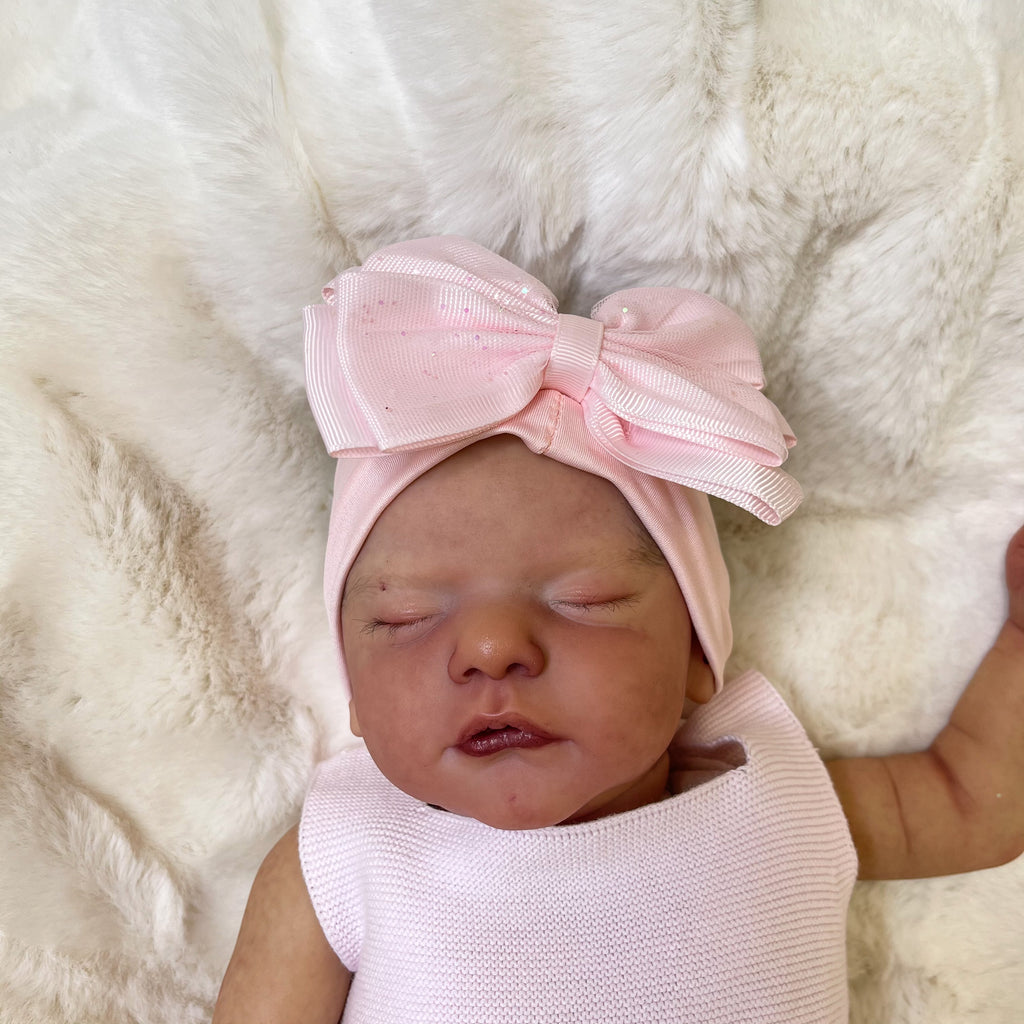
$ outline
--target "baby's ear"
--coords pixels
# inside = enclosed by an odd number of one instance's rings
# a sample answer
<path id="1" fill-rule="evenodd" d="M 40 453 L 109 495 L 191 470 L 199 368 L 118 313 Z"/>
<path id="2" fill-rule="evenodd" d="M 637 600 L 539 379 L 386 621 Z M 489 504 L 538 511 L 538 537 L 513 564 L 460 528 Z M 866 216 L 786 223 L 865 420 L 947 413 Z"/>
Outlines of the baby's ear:
<path id="1" fill-rule="evenodd" d="M 688 700 L 698 704 L 707 703 L 715 693 L 714 675 L 700 644 L 694 636 L 691 648 L 688 670 L 686 695 Z"/>
<path id="2" fill-rule="evenodd" d="M 360 728 L 354 701 L 350 699 L 349 704 L 349 720 L 350 730 L 354 736 L 361 738 L 363 734 Z"/>

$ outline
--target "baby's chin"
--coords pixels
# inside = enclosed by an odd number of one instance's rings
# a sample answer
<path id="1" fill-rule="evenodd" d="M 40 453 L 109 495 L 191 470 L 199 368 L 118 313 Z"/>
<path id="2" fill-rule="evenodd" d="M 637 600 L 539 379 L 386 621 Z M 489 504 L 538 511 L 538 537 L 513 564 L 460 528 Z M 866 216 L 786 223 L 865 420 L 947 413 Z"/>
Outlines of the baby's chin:
<path id="1" fill-rule="evenodd" d="M 542 786 L 520 785 L 504 787 L 495 784 L 492 778 L 485 787 L 475 780 L 476 784 L 431 794 L 433 800 L 424 793 L 414 794 L 436 808 L 479 821 L 492 828 L 508 831 L 521 831 L 581 823 L 630 811 L 650 803 L 658 802 L 668 796 L 666 782 L 657 766 L 636 780 L 604 789 L 581 786 L 561 786 L 546 784 Z"/>
<path id="2" fill-rule="evenodd" d="M 390 782 L 410 796 L 437 809 L 478 821 L 492 828 L 507 831 L 525 831 L 584 822 L 629 811 L 664 798 L 666 791 L 667 755 L 663 755 L 654 766 L 623 782 L 607 778 L 589 778 L 589 786 L 581 776 L 584 770 L 573 773 L 562 763 L 558 771 L 538 770 L 531 751 L 521 757 L 518 751 L 501 753 L 484 771 L 467 772 L 456 762 L 455 769 L 428 773 L 420 771 L 389 775 Z"/>

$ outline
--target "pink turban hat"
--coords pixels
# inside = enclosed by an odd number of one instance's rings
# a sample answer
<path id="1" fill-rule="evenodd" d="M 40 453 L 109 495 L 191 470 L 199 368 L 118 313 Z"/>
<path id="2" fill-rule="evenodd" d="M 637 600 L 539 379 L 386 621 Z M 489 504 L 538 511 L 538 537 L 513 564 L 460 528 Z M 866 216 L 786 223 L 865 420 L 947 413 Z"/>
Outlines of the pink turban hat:
<path id="1" fill-rule="evenodd" d="M 347 574 L 378 516 L 410 482 L 461 449 L 493 434 L 515 434 L 533 451 L 608 480 L 617 487 L 658 544 L 675 575 L 700 642 L 719 687 L 732 641 L 728 578 L 706 494 L 723 497 L 775 525 L 793 511 L 803 496 L 794 480 L 779 468 L 795 439 L 776 407 L 761 394 L 762 370 L 753 335 L 737 315 L 707 295 L 676 288 L 637 288 L 616 292 L 595 305 L 590 318 L 559 314 L 554 296 L 542 283 L 496 254 L 460 237 L 439 237 L 390 245 L 337 277 L 322 291 L 326 303 L 305 309 L 306 370 L 308 399 L 328 450 L 338 458 L 324 575 L 325 602 L 345 673 L 338 612 Z"/>

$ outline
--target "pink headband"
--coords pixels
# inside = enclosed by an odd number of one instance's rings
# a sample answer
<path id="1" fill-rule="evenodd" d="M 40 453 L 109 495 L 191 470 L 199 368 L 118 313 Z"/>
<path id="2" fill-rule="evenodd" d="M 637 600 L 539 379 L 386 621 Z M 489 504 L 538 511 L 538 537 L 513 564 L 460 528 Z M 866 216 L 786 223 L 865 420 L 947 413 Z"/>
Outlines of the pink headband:
<path id="1" fill-rule="evenodd" d="M 761 366 L 753 336 L 736 314 L 707 295 L 676 288 L 636 288 L 615 293 L 594 306 L 591 319 L 558 313 L 554 297 L 543 284 L 499 256 L 465 239 L 444 236 L 401 243 L 376 251 L 361 266 L 341 273 L 323 292 L 327 304 L 305 308 L 306 372 L 310 405 L 330 454 L 357 462 L 338 464 L 325 566 L 325 601 L 340 653 L 338 609 L 347 573 L 380 512 L 413 480 L 463 447 L 498 433 L 516 434 L 532 450 L 615 483 L 656 541 L 674 571 L 696 631 L 719 685 L 732 640 L 728 611 L 728 579 L 706 493 L 722 497 L 775 525 L 797 508 L 802 496 L 796 482 L 779 468 L 795 440 L 777 408 L 761 394 Z"/>

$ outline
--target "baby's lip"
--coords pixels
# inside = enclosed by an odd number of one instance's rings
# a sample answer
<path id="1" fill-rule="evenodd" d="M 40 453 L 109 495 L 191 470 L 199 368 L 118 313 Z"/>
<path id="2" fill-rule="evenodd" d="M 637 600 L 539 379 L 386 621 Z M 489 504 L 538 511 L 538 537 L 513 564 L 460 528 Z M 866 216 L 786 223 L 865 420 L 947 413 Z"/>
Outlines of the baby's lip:
<path id="1" fill-rule="evenodd" d="M 485 757 L 510 749 L 533 749 L 545 746 L 560 739 L 525 718 L 514 714 L 492 716 L 479 716 L 473 719 L 462 732 L 454 746 L 468 756 Z"/>

